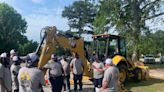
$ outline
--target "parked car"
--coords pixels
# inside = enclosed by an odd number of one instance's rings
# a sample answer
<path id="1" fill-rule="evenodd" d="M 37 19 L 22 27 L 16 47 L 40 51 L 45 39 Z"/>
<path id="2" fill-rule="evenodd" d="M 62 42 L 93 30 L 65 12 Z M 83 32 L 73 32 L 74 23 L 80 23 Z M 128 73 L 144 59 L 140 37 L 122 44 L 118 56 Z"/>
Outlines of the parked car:
<path id="1" fill-rule="evenodd" d="M 150 55 L 145 55 L 144 58 L 144 63 L 151 64 L 157 63 L 155 61 L 155 60 L 154 56 Z"/>
<path id="2" fill-rule="evenodd" d="M 164 63 L 164 56 L 161 56 L 160 59 L 160 61 L 163 65 Z"/>

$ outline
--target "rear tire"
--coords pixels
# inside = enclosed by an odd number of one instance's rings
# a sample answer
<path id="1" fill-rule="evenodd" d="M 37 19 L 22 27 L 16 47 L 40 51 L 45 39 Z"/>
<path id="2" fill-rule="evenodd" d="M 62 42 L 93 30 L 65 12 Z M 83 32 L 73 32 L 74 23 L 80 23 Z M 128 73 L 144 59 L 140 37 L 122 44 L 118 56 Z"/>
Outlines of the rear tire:
<path id="1" fill-rule="evenodd" d="M 119 79 L 121 83 L 126 84 L 127 80 L 127 66 L 124 64 L 119 64 L 118 67 L 119 71 L 119 75 L 120 79 Z"/>
<path id="2" fill-rule="evenodd" d="M 134 77 L 133 78 L 135 82 L 140 82 L 142 79 L 142 70 L 138 68 L 134 70 Z"/>

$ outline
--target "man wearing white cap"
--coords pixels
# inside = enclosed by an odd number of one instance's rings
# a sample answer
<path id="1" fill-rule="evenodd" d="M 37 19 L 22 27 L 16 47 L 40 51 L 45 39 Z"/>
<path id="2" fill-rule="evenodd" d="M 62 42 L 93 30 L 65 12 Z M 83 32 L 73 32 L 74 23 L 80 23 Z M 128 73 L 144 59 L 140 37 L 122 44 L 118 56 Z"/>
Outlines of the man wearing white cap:
<path id="1" fill-rule="evenodd" d="M 2 53 L 0 56 L 0 92 L 11 92 L 12 88 L 11 73 L 8 66 L 9 66 L 9 61 L 7 57 L 7 54 L 6 53 Z"/>
<path id="2" fill-rule="evenodd" d="M 22 67 L 19 71 L 18 77 L 19 87 L 19 92 L 42 92 L 42 85 L 45 85 L 44 76 L 43 72 L 37 68 L 38 60 L 38 55 L 37 57 L 36 53 L 31 53 L 27 55 L 27 67 Z"/>
<path id="3" fill-rule="evenodd" d="M 14 49 L 13 48 L 10 52 L 10 59 L 12 60 L 13 57 L 16 56 L 16 53 Z"/>
<path id="4" fill-rule="evenodd" d="M 10 55 L 15 55 L 16 53 L 14 49 L 13 48 L 10 52 Z"/>
<path id="5" fill-rule="evenodd" d="M 13 92 L 19 92 L 19 86 L 18 80 L 17 76 L 18 78 L 19 69 L 21 68 L 20 63 L 21 63 L 19 57 L 18 56 L 14 56 L 12 59 L 13 64 L 12 64 L 10 68 L 12 79 L 12 88 Z"/>
<path id="6" fill-rule="evenodd" d="M 105 64 L 106 62 L 106 67 L 105 65 L 106 69 L 104 75 L 102 86 L 100 89 L 100 92 L 118 92 L 118 88 L 119 76 L 119 69 L 118 71 L 117 67 L 114 66 L 112 62 L 112 59 L 108 58 L 107 60 L 106 58 Z"/>
<path id="7" fill-rule="evenodd" d="M 13 62 L 12 61 L 14 56 L 17 56 L 16 52 L 13 48 L 10 52 L 10 59 L 9 66 L 11 66 Z"/>

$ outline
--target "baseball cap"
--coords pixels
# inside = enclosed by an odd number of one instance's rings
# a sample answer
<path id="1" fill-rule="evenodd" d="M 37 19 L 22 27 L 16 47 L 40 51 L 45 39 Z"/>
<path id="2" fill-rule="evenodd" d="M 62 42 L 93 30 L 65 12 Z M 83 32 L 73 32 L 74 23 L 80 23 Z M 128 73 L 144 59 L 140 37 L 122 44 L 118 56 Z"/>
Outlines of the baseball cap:
<path id="1" fill-rule="evenodd" d="M 29 53 L 28 55 L 28 59 L 30 59 L 31 63 L 35 62 L 39 57 L 38 56 L 36 53 Z"/>
<path id="2" fill-rule="evenodd" d="M 16 53 L 14 49 L 13 48 L 10 52 L 10 54 L 15 54 Z"/>
<path id="3" fill-rule="evenodd" d="M 18 56 L 15 56 L 11 59 L 14 61 L 18 61 L 18 59 L 19 61 Z"/>
<path id="4" fill-rule="evenodd" d="M 5 52 L 1 54 L 0 57 L 2 58 L 6 58 L 7 56 L 7 52 L 6 54 Z"/>
<path id="5" fill-rule="evenodd" d="M 112 59 L 111 58 L 107 58 L 105 61 L 106 64 L 112 65 L 113 63 L 112 64 Z"/>

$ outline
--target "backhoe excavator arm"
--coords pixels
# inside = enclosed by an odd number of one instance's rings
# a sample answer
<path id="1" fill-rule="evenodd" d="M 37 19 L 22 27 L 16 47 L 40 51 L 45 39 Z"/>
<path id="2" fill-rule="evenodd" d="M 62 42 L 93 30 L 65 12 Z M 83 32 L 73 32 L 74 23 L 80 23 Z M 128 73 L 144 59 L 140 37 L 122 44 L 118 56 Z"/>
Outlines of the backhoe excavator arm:
<path id="1" fill-rule="evenodd" d="M 55 32 L 57 31 L 56 27 L 46 27 L 45 30 L 45 34 L 43 47 L 41 51 L 40 59 L 38 65 L 39 68 L 41 68 L 47 63 L 50 58 L 51 54 L 53 54 L 55 52 L 56 48 L 56 46 L 60 46 L 66 49 L 68 49 L 72 52 L 77 53 L 82 61 L 83 61 L 84 65 L 84 75 L 89 76 L 91 76 L 91 73 L 89 73 L 89 69 L 90 65 L 87 58 L 85 56 L 86 52 L 85 54 L 84 46 L 84 42 L 83 40 L 79 38 L 80 39 L 75 39 L 69 38 L 63 35 L 59 35 Z M 38 49 L 37 53 L 39 51 Z M 41 43 L 40 46 L 42 45 Z"/>

